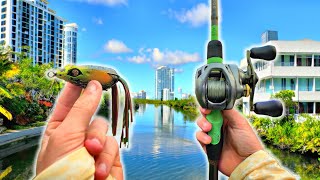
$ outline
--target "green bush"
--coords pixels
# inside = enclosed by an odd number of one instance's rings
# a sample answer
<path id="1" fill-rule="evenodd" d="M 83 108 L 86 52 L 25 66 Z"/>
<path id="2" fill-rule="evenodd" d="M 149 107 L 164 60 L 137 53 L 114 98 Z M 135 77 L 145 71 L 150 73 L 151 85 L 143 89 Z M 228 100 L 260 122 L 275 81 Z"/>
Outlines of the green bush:
<path id="1" fill-rule="evenodd" d="M 253 117 L 251 118 L 252 124 L 257 130 L 258 134 L 266 139 L 266 140 L 282 149 L 289 149 L 290 151 L 303 153 L 308 152 L 316 153 L 320 155 L 320 120 L 317 119 L 309 115 L 303 114 L 305 115 L 301 115 L 305 120 L 304 122 L 300 123 L 294 121 L 292 116 L 288 117 L 288 121 L 276 120 L 272 120 L 269 118 Z"/>

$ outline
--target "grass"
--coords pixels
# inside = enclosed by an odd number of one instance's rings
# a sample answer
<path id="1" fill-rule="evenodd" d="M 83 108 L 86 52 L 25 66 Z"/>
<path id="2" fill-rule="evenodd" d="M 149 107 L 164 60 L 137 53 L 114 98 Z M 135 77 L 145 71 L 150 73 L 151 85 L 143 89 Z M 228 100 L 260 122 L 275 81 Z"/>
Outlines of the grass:
<path id="1" fill-rule="evenodd" d="M 23 125 L 13 125 L 12 128 L 11 128 L 6 131 L 11 130 L 20 130 L 29 129 L 31 128 L 45 126 L 46 124 L 46 122 L 44 121 L 36 121 L 38 122 L 31 123 L 27 125 L 21 126 Z"/>

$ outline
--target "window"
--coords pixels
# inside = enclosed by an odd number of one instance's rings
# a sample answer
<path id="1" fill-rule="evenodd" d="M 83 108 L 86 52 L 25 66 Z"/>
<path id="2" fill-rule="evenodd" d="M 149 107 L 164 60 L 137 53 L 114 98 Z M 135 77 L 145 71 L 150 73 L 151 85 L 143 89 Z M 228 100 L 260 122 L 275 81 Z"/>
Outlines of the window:
<path id="1" fill-rule="evenodd" d="M 265 82 L 266 90 L 267 93 L 272 93 L 273 89 L 272 91 L 271 83 L 271 79 L 267 79 Z"/>
<path id="2" fill-rule="evenodd" d="M 6 28 L 7 27 L 2 27 L 1 30 L 1 32 L 5 32 Z"/>
<path id="3" fill-rule="evenodd" d="M 299 91 L 312 91 L 313 89 L 313 79 L 311 78 L 299 78 Z"/>
<path id="4" fill-rule="evenodd" d="M 320 103 L 318 101 L 316 104 L 316 114 L 320 114 Z"/>
<path id="5" fill-rule="evenodd" d="M 297 66 L 311 66 L 312 62 L 312 55 L 298 55 L 297 58 Z"/>
<path id="6" fill-rule="evenodd" d="M 286 80 L 287 79 L 283 78 L 281 80 L 281 87 L 282 85 L 281 89 L 283 90 L 286 90 Z"/>
<path id="7" fill-rule="evenodd" d="M 294 56 L 292 55 L 290 55 L 290 66 L 294 66 Z"/>
<path id="8" fill-rule="evenodd" d="M 312 102 L 300 102 L 299 105 L 299 113 L 309 113 L 309 114 L 313 113 L 314 105 L 314 103 Z"/>
<path id="9" fill-rule="evenodd" d="M 5 25 L 7 23 L 5 21 L 1 21 L 1 25 Z"/>
<path id="10" fill-rule="evenodd" d="M 315 91 L 320 91 L 320 78 L 316 78 L 315 81 Z"/>
<path id="11" fill-rule="evenodd" d="M 5 38 L 5 34 L 3 34 L 5 33 L 1 34 L 1 39 L 4 39 Z"/>
<path id="12" fill-rule="evenodd" d="M 296 79 L 288 79 L 290 80 L 290 84 L 291 90 L 295 90 L 296 88 Z"/>
<path id="13" fill-rule="evenodd" d="M 1 17 L 1 19 L 5 19 L 6 18 L 6 14 L 2 14 Z"/>
<path id="14" fill-rule="evenodd" d="M 314 55 L 314 66 L 320 66 L 320 55 Z"/>
<path id="15" fill-rule="evenodd" d="M 2 8 L 1 12 L 4 13 L 2 12 L 6 12 L 6 7 L 5 7 L 3 8 Z"/>
<path id="16" fill-rule="evenodd" d="M 6 1 L 2 1 L 1 5 L 3 6 L 6 5 Z"/>
<path id="17" fill-rule="evenodd" d="M 276 65 L 274 66 L 294 66 L 294 60 L 295 56 L 293 55 L 280 55 L 279 58 L 276 59 L 274 64 Z"/>

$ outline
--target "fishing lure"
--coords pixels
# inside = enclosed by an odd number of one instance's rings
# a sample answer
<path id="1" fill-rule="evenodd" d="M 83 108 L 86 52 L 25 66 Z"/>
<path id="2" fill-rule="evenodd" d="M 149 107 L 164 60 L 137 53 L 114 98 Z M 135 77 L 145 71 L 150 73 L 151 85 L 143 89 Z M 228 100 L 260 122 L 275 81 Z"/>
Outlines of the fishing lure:
<path id="1" fill-rule="evenodd" d="M 116 135 L 118 120 L 118 107 L 119 103 L 118 96 L 118 88 L 117 83 L 120 82 L 123 86 L 125 93 L 125 98 L 123 116 L 122 134 L 121 135 L 120 148 L 123 142 L 125 146 L 128 142 L 129 138 L 129 118 L 133 123 L 133 118 L 132 105 L 130 93 L 129 88 L 125 80 L 120 77 L 115 70 L 110 68 L 99 66 L 83 65 L 85 66 L 68 65 L 63 68 L 56 71 L 57 72 L 51 71 L 48 73 L 48 77 L 52 78 L 56 77 L 81 87 L 84 89 L 91 80 L 96 80 L 101 83 L 103 90 L 107 90 L 111 89 L 112 99 L 112 132 L 114 137 Z"/>

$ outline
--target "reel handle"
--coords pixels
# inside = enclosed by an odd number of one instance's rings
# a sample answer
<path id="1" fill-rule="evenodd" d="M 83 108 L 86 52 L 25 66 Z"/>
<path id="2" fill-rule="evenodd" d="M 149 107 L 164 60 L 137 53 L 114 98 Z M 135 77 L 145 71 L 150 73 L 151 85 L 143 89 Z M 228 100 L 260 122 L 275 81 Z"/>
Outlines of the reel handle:
<path id="1" fill-rule="evenodd" d="M 276 58 L 277 52 L 275 47 L 270 45 L 267 46 L 254 48 L 253 47 L 250 51 L 250 57 L 256 59 L 270 60 L 274 60 Z"/>
<path id="2" fill-rule="evenodd" d="M 255 103 L 253 109 L 254 107 L 254 112 L 257 114 L 265 115 L 273 117 L 278 117 L 282 115 L 283 113 L 283 104 L 278 100 L 269 100 L 271 101 L 259 102 Z"/>

